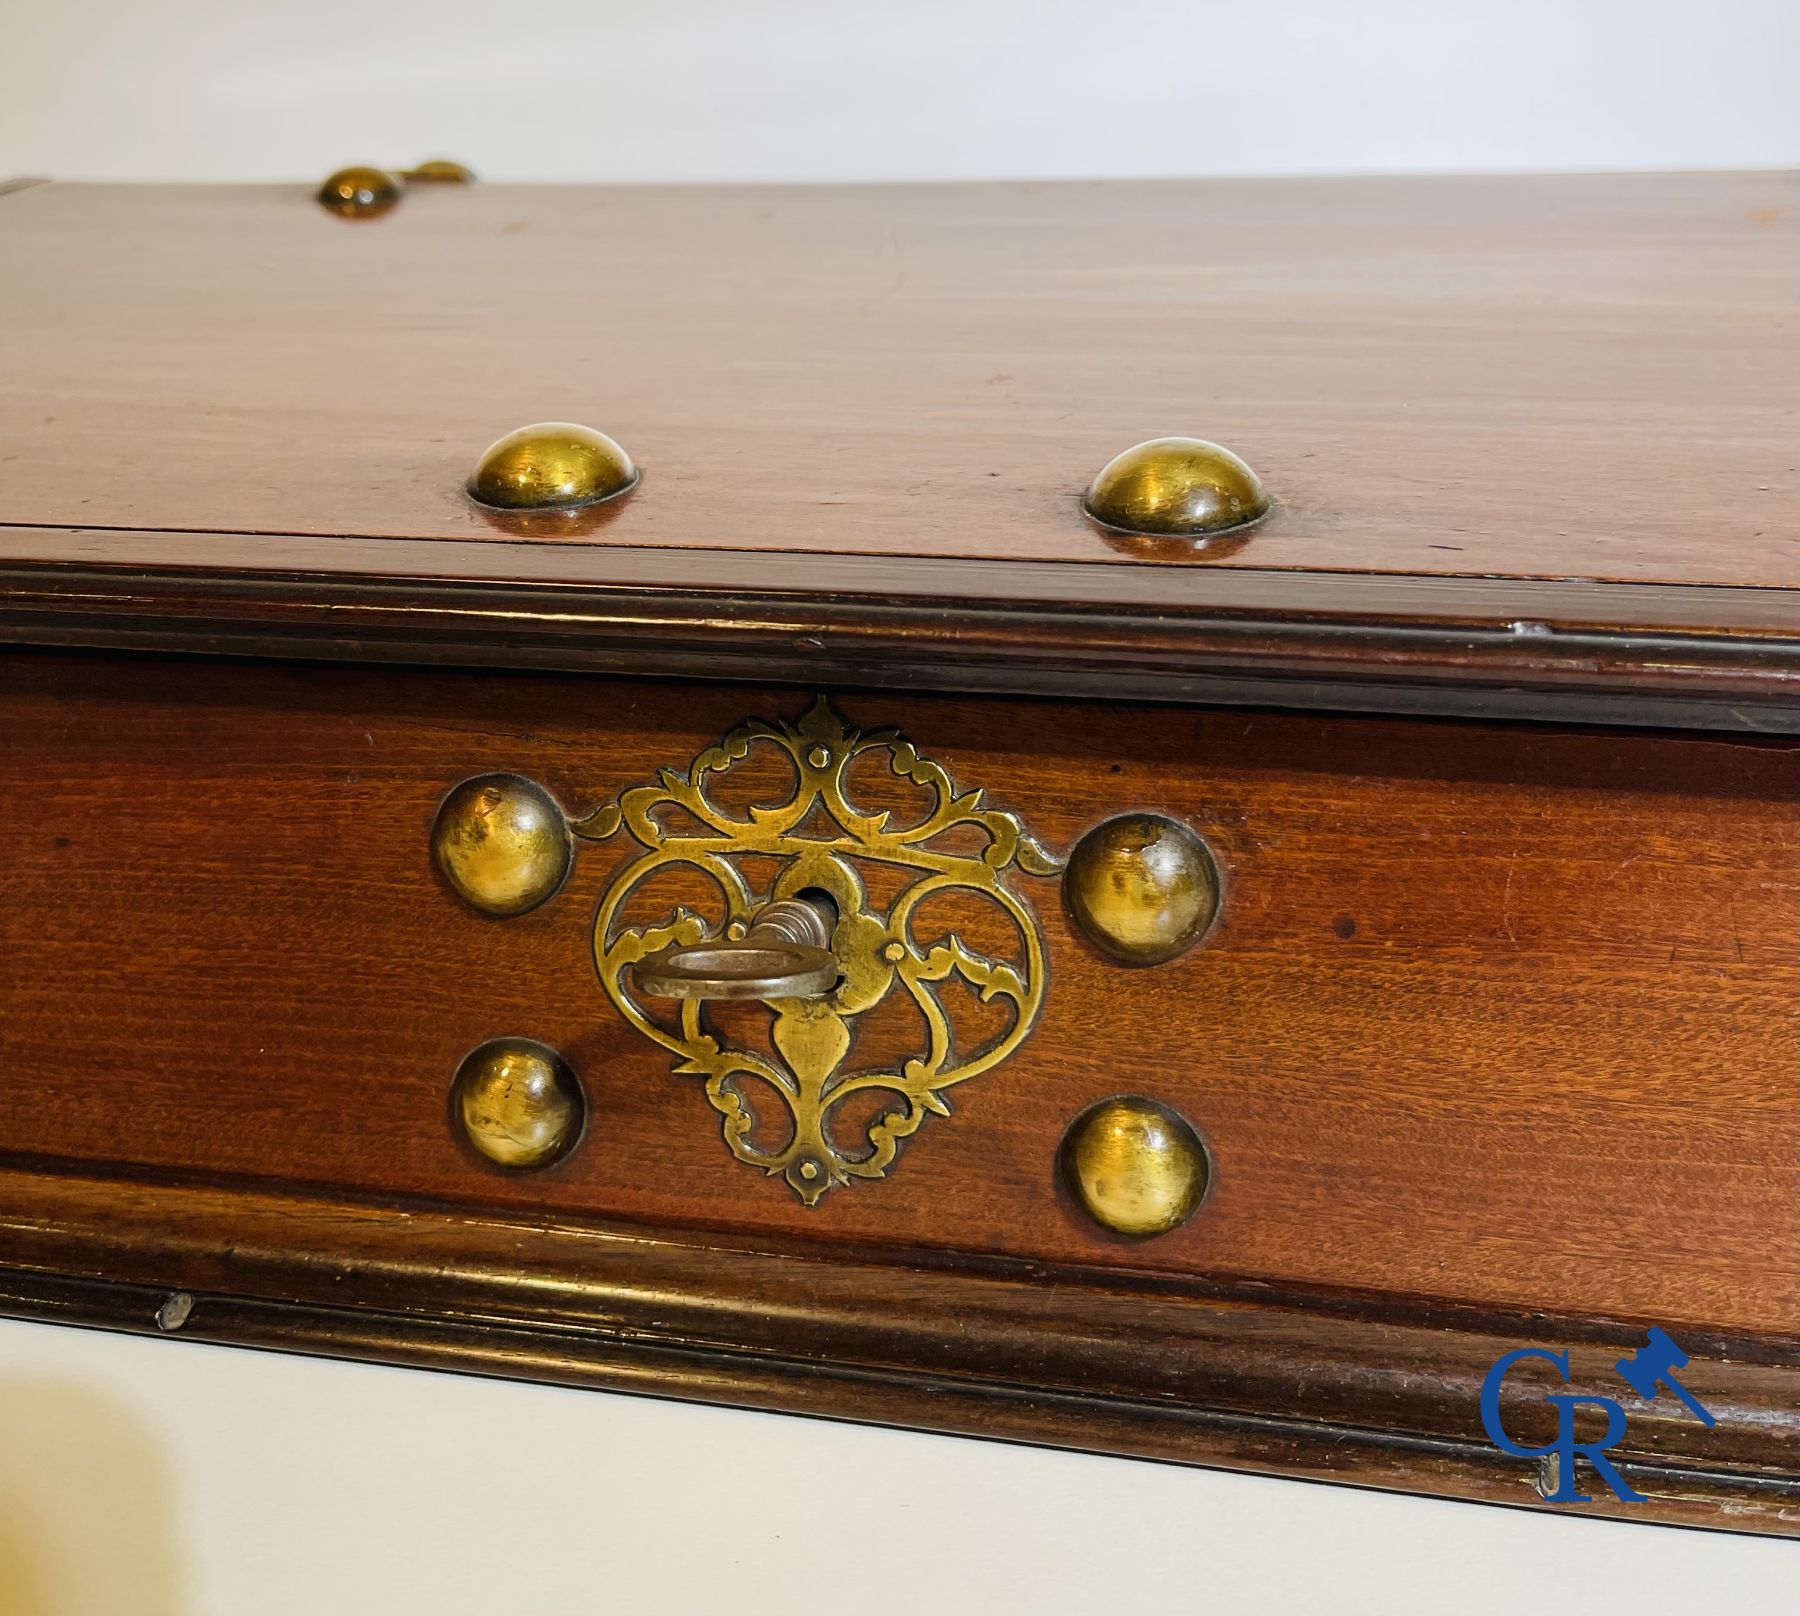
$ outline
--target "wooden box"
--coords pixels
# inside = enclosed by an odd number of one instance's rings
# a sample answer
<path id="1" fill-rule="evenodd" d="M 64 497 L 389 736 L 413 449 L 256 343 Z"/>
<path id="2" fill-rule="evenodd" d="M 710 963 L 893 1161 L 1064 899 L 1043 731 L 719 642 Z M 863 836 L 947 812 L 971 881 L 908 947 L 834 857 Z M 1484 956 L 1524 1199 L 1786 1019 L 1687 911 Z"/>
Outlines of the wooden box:
<path id="1" fill-rule="evenodd" d="M 0 197 L 0 763 L 11 811 L 0 878 L 0 1309 L 26 1317 L 749 1405 L 1642 1520 L 1800 1533 L 1800 1062 L 1797 979 L 1794 181 L 1764 175 L 686 190 L 412 184 L 346 216 L 298 188 L 19 186 Z M 1658 1383 L 1658 1332 L 1687 1357 Z"/>

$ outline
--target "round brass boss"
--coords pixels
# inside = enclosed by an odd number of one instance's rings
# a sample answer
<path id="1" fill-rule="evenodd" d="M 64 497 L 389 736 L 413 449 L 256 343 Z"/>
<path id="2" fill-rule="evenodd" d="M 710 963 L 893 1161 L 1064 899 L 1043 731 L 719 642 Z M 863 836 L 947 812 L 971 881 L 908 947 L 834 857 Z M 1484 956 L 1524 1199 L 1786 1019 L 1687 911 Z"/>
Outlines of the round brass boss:
<path id="1" fill-rule="evenodd" d="M 1102 951 L 1127 964 L 1152 965 L 1170 960 L 1194 945 L 1210 926 L 1218 910 L 1219 886 L 1216 868 L 1203 840 L 1187 826 L 1156 814 L 1134 813 L 1109 819 L 1087 832 L 1072 850 L 1064 875 L 1064 894 L 1068 909 L 1084 934 Z"/>
<path id="2" fill-rule="evenodd" d="M 1061 1168 L 1069 1190 L 1095 1222 L 1116 1233 L 1142 1238 L 1165 1233 L 1190 1219 L 1206 1193 L 1210 1176 L 1207 1152 L 1195 1129 L 1175 1111 L 1149 1098 L 1134 1095 L 1111 1098 L 1088 1108 L 1068 1127 L 1061 1149 Z"/>
<path id="3" fill-rule="evenodd" d="M 402 194 L 402 181 L 385 170 L 367 166 L 352 166 L 337 171 L 324 182 L 317 194 L 318 202 L 332 213 L 349 218 L 373 218 L 384 214 L 395 206 Z"/>
<path id="4" fill-rule="evenodd" d="M 562 809 L 542 786 L 514 774 L 493 774 L 469 779 L 454 789 L 440 807 L 431 835 L 434 861 L 456 893 L 473 908 L 490 915 L 509 916 L 527 913 L 555 894 L 567 876 L 573 857 L 573 842 Z"/>
<path id="5" fill-rule="evenodd" d="M 476 179 L 473 171 L 461 163 L 447 159 L 431 159 L 403 171 L 401 177 L 409 183 L 446 184 L 471 184 Z"/>
<path id="6" fill-rule="evenodd" d="M 523 427 L 499 439 L 482 455 L 467 485 L 469 495 L 479 504 L 505 510 L 569 509 L 597 503 L 627 493 L 638 480 L 639 472 L 627 452 L 609 436 L 576 423 L 552 422 Z"/>
<path id="7" fill-rule="evenodd" d="M 1268 514 L 1271 503 L 1257 476 L 1243 460 L 1220 445 L 1199 439 L 1172 437 L 1149 440 L 1123 452 L 1107 464 L 1094 479 L 1083 502 L 1088 515 L 1103 526 L 1125 533 L 1206 537 L 1250 525 Z"/>
<path id="8" fill-rule="evenodd" d="M 583 1127 L 585 1106 L 579 1083 L 566 1063 L 550 1048 L 527 1038 L 497 1038 L 478 1047 L 459 1066 L 452 1085 L 452 1115 L 473 1147 L 482 1155 L 501 1166 L 518 1169 L 541 1168 L 564 1156 L 577 1140 Z"/>

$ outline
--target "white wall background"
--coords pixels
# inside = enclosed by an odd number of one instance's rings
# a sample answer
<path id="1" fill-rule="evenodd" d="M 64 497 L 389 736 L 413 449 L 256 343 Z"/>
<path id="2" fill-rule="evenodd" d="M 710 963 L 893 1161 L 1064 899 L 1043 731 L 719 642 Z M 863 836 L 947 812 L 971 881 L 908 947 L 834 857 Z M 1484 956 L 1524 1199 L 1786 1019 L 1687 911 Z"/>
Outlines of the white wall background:
<path id="1" fill-rule="evenodd" d="M 1793 0 L 1154 0 L 344 0 L 0 0 L 0 170 L 65 178 L 314 179 L 349 161 L 399 166 L 432 154 L 459 157 L 491 179 L 742 180 L 1778 165 L 1800 161 L 1800 5 Z"/>
<path id="2" fill-rule="evenodd" d="M 1791 1616 L 1796 1554 L 1792 1544 L 1516 1512 L 779 1417 L 16 1324 L 0 1325 L 0 1611 L 11 1616 L 759 1616 L 852 1612 L 859 1616 L 1100 1616 L 1158 1611 L 1173 1616 L 1515 1616 L 1540 1609 L 1592 1616 Z"/>
<path id="3" fill-rule="evenodd" d="M 857 1609 L 863 1616 L 1138 1610 L 1484 1616 L 1540 1608 L 1653 1616 L 1730 1606 L 1736 1616 L 1791 1610 L 1790 1547 L 1648 1528 L 1606 1525 L 902 1434 L 0 1323 L 0 1616 L 462 1616 Z M 1770 165 L 1800 162 L 1800 4 L 1789 0 L 936 0 L 880 5 L 853 0 L 315 0 L 305 5 L 236 0 L 0 0 L 0 172 L 70 178 L 315 179 L 343 163 L 457 156 L 491 179 L 742 180 Z"/>

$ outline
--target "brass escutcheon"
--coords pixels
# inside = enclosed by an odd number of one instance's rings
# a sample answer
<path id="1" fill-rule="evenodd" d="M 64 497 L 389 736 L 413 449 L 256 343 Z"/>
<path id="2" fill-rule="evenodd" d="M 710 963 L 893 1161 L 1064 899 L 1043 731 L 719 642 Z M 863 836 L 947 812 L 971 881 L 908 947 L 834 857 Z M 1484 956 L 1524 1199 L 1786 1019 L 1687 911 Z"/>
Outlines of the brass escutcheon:
<path id="1" fill-rule="evenodd" d="M 949 1090 L 1002 1064 L 1028 1036 L 1044 1001 L 1045 959 L 1040 922 L 1005 878 L 1011 870 L 1048 877 L 1062 866 L 1011 814 L 983 806 L 981 790 L 964 792 L 896 730 L 854 730 L 821 697 L 798 722 L 747 721 L 681 769 L 628 790 L 571 827 L 586 841 L 624 835 L 642 851 L 613 878 L 593 923 L 593 955 L 605 993 L 633 1028 L 673 1056 L 675 1074 L 700 1078 L 734 1157 L 786 1182 L 809 1207 L 836 1186 L 885 1176 L 904 1142 L 931 1116 L 950 1115 Z M 787 801 L 735 811 L 722 805 L 716 791 L 751 754 L 773 755 L 793 772 Z M 859 1019 L 892 996 L 912 1007 L 918 1039 L 907 1053 L 860 1056 Z M 917 817 L 896 825 L 892 810 L 860 808 L 849 771 L 884 762 L 893 776 L 918 788 Z M 951 926 L 957 903 L 990 907 L 1015 940 L 1004 958 L 972 948 Z M 629 919 L 655 907 L 645 896 L 664 880 L 689 892 L 696 876 L 716 890 L 719 905 L 711 921 L 678 902 L 655 920 Z M 958 1030 L 958 1006 L 939 994 L 954 979 L 1010 1014 L 976 1038 Z M 715 1013 L 716 1000 L 760 998 L 770 1011 L 766 1040 L 754 1041 Z M 675 1014 L 653 1012 L 646 1000 L 673 995 Z M 878 899 L 864 874 L 884 868 Z"/>

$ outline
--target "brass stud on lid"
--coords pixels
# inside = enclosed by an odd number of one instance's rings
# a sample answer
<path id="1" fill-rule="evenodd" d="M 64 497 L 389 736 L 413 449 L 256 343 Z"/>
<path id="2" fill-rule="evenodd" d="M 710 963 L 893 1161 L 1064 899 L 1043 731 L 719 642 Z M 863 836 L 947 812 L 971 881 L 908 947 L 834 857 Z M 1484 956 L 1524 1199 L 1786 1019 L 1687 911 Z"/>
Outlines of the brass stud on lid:
<path id="1" fill-rule="evenodd" d="M 1100 950 L 1127 965 L 1155 965 L 1171 960 L 1193 946 L 1210 927 L 1219 905 L 1219 879 L 1211 856 L 1203 840 L 1187 826 L 1153 813 L 1131 813 L 1106 820 L 1083 835 L 1070 854 L 1063 882 L 1066 905 L 1083 934 Z"/>
<path id="2" fill-rule="evenodd" d="M 1123 452 L 1107 464 L 1094 479 L 1083 502 L 1086 513 L 1101 526 L 1124 533 L 1205 538 L 1250 526 L 1268 514 L 1272 504 L 1253 470 L 1229 449 L 1201 439 L 1170 437 L 1147 441 Z"/>
<path id="3" fill-rule="evenodd" d="M 567 821 L 558 804 L 542 786 L 513 774 L 491 774 L 464 781 L 445 798 L 432 829 L 431 845 L 435 863 L 457 895 L 477 911 L 494 916 L 515 916 L 535 908 L 559 891 L 573 862 L 573 844 Z"/>
<path id="4" fill-rule="evenodd" d="M 326 180 L 317 194 L 317 201 L 330 212 L 346 218 L 374 218 L 385 214 L 395 206 L 403 193 L 403 184 L 400 178 L 390 172 L 369 166 L 352 166 L 337 171 Z"/>
<path id="5" fill-rule="evenodd" d="M 387 213 L 398 203 L 409 183 L 471 185 L 476 177 L 468 167 L 448 159 L 433 159 L 406 170 L 390 171 L 366 165 L 350 166 L 331 175 L 316 194 L 317 201 L 329 211 L 346 218 L 375 218 Z"/>
<path id="6" fill-rule="evenodd" d="M 1144 1096 L 1126 1095 L 1102 1101 L 1078 1115 L 1065 1134 L 1060 1153 L 1061 1169 L 1069 1191 L 1093 1220 L 1110 1231 L 1138 1239 L 1166 1233 L 1190 1219 L 1206 1194 L 1211 1174 L 1207 1150 L 1193 1127 L 1174 1110 Z"/>
<path id="7" fill-rule="evenodd" d="M 401 178 L 409 183 L 446 184 L 472 184 L 476 180 L 473 171 L 463 164 L 447 159 L 431 159 L 401 172 Z"/>
<path id="8" fill-rule="evenodd" d="M 482 1044 L 461 1062 L 452 1084 L 452 1116 L 474 1149 L 500 1166 L 516 1169 L 542 1168 L 561 1158 L 574 1146 L 582 1130 L 586 1107 L 580 1086 L 570 1068 L 554 1050 L 527 1038 L 503 1037 Z"/>
<path id="9" fill-rule="evenodd" d="M 575 509 L 626 494 L 639 480 L 639 471 L 626 451 L 608 435 L 574 423 L 550 422 L 523 427 L 502 437 L 483 454 L 466 486 L 470 497 L 480 505 L 505 510 Z"/>

